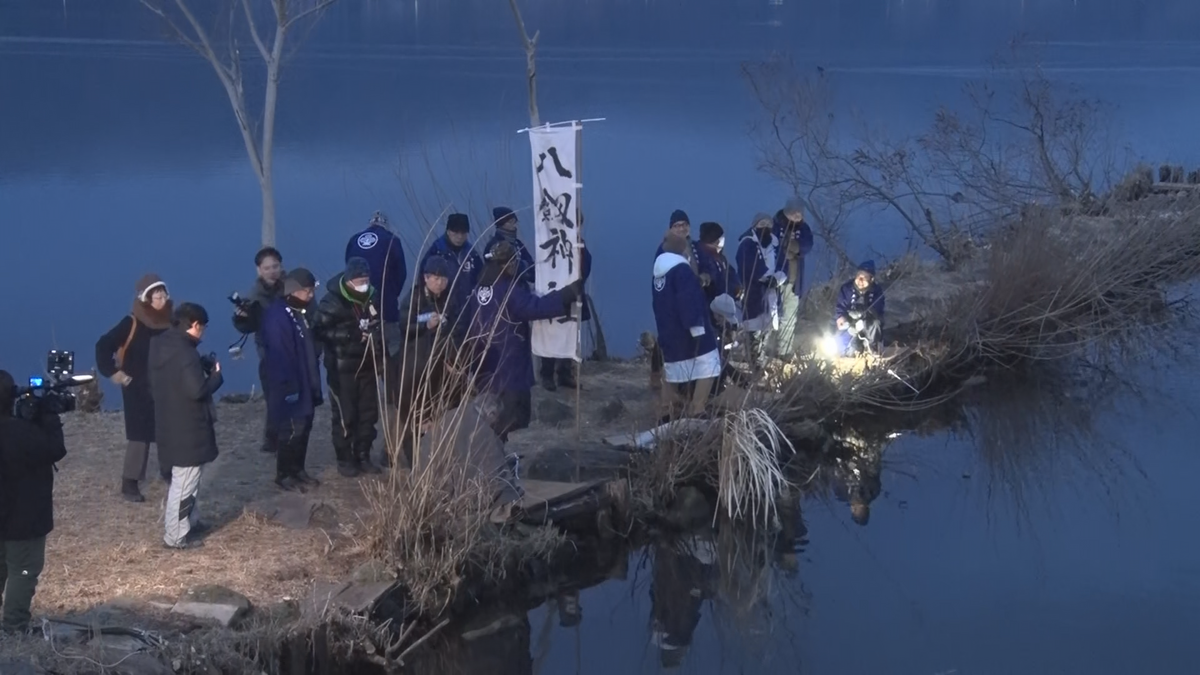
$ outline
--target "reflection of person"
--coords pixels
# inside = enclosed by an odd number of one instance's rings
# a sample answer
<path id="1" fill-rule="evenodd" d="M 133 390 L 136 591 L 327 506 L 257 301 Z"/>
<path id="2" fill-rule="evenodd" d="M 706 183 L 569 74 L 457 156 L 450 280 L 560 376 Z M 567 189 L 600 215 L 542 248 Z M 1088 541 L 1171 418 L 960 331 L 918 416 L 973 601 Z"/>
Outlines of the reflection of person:
<path id="1" fill-rule="evenodd" d="M 12 416 L 16 388 L 12 375 L 0 370 L 0 600 L 3 604 L 2 627 L 5 631 L 25 631 L 29 626 L 31 605 L 40 574 L 44 568 L 46 536 L 53 530 L 53 504 L 54 464 L 66 456 L 61 420 L 57 415 L 41 413 L 34 422 Z"/>
<path id="2" fill-rule="evenodd" d="M 659 649 L 660 662 L 663 668 L 677 668 L 682 665 L 701 617 L 702 603 L 711 596 L 711 579 L 716 569 L 711 542 L 693 542 L 686 545 L 656 544 L 654 548 L 653 574 L 650 592 L 651 597 L 652 639 Z"/>
<path id="3" fill-rule="evenodd" d="M 870 505 L 881 493 L 881 474 L 882 454 L 875 450 L 866 450 L 835 459 L 834 474 L 834 492 L 838 499 L 849 504 L 852 520 L 863 527 L 868 524 L 870 515 Z"/>
<path id="4" fill-rule="evenodd" d="M 882 345 L 882 337 L 885 303 L 883 291 L 875 282 L 875 261 L 867 260 L 858 266 L 855 277 L 841 286 L 835 306 L 835 322 L 839 352 L 843 356 L 857 355 L 869 347 L 871 353 L 878 354 Z"/>
<path id="5" fill-rule="evenodd" d="M 150 444 L 154 443 L 154 408 L 147 375 L 150 339 L 170 328 L 173 308 L 166 285 L 157 274 L 147 274 L 137 281 L 131 312 L 96 342 L 96 362 L 98 371 L 121 388 L 127 446 L 124 461 L 121 492 L 124 500 L 139 503 L 146 501 L 139 489 L 139 482 L 145 480 Z"/>

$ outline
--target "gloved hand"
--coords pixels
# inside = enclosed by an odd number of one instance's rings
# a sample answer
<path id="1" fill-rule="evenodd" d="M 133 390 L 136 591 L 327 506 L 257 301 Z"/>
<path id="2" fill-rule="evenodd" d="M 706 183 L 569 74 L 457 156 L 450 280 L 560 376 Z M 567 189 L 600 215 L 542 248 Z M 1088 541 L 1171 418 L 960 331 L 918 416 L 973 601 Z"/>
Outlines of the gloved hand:
<path id="1" fill-rule="evenodd" d="M 855 333 L 862 333 L 865 329 L 865 324 L 864 320 L 860 319 L 855 323 Z"/>
<path id="2" fill-rule="evenodd" d="M 122 387 L 127 386 L 133 379 L 123 371 L 118 371 L 108 378 L 115 384 Z"/>
<path id="3" fill-rule="evenodd" d="M 707 273 L 701 273 L 699 276 L 699 280 L 702 287 L 708 287 L 712 282 L 711 276 Z"/>
<path id="4" fill-rule="evenodd" d="M 842 316 L 838 316 L 836 320 L 836 325 L 839 330 L 845 330 L 848 328 L 849 324 L 846 318 Z"/>
<path id="5" fill-rule="evenodd" d="M 577 280 L 559 290 L 565 307 L 569 307 L 582 297 L 582 290 L 583 284 L 582 280 Z"/>

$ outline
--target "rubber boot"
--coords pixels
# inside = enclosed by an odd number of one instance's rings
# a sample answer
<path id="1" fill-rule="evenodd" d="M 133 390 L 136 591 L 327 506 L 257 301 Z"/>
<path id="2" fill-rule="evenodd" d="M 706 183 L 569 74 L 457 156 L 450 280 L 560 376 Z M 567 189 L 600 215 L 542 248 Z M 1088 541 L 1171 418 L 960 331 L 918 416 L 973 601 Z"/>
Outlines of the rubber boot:
<path id="1" fill-rule="evenodd" d="M 359 468 L 360 472 L 368 474 L 382 474 L 383 472 L 381 468 L 372 461 L 369 450 L 368 450 L 359 454 Z"/>

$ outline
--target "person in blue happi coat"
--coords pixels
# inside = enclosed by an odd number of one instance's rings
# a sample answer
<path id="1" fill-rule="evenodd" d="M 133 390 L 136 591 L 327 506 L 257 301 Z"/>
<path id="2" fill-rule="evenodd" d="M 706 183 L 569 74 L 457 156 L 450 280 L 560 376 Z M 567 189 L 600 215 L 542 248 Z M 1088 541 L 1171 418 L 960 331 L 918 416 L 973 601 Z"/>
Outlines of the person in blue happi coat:
<path id="1" fill-rule="evenodd" d="M 540 381 L 544 389 L 554 392 L 559 386 L 568 389 L 575 389 L 577 385 L 575 369 L 575 361 L 571 359 L 541 357 L 539 368 Z M 579 234 L 579 250 L 578 248 L 579 280 L 581 287 L 585 285 L 590 275 L 592 264 L 592 257 L 582 238 L 582 214 L 578 222 Z M 580 310 L 580 323 L 591 320 L 591 311 L 590 304 L 581 292 L 582 304 Z"/>
<path id="2" fill-rule="evenodd" d="M 718 390 L 730 381 L 747 384 L 740 372 L 729 363 L 729 351 L 736 342 L 735 333 L 741 321 L 741 313 L 737 302 L 742 294 L 741 284 L 735 269 L 724 255 L 725 235 L 722 225 L 715 222 L 705 222 L 700 225 L 699 244 L 695 247 L 699 277 L 711 310 L 714 326 L 717 330 L 721 357 L 724 365 Z"/>
<path id="3" fill-rule="evenodd" d="M 270 386 L 267 390 L 268 419 L 278 432 L 277 469 L 275 482 L 281 489 L 303 491 L 305 487 L 318 485 L 318 481 L 305 471 L 305 462 L 315 408 L 323 402 L 318 361 L 318 349 L 313 337 L 308 317 L 317 284 L 315 276 L 305 268 L 295 268 L 284 277 L 283 296 L 272 303 L 263 314 L 260 334 L 262 339 L 264 371 Z"/>
<path id="4" fill-rule="evenodd" d="M 834 319 L 839 353 L 844 356 L 858 355 L 866 351 L 877 355 L 882 347 L 885 300 L 883 290 L 875 281 L 876 266 L 873 260 L 866 260 L 858 266 L 855 277 L 842 285 L 839 291 L 835 306 Z"/>
<path id="5" fill-rule="evenodd" d="M 687 239 L 673 233 L 667 236 L 663 244 L 663 252 L 655 260 L 652 279 L 653 307 L 658 335 L 658 344 L 663 356 L 663 379 L 675 387 L 678 396 L 672 406 L 672 416 L 702 414 L 714 384 L 722 369 L 717 334 L 711 319 L 709 305 L 699 279 L 685 256 L 691 245 Z"/>
<path id="6" fill-rule="evenodd" d="M 495 231 L 485 250 L 485 255 L 490 254 L 495 246 L 502 242 L 506 242 L 515 250 L 517 263 L 516 280 L 526 284 L 532 291 L 535 280 L 535 262 L 533 256 L 519 237 L 519 221 L 514 211 L 510 208 L 501 206 L 493 208 L 493 215 Z"/>
<path id="7" fill-rule="evenodd" d="M 804 287 L 805 258 L 814 246 L 813 232 L 804 218 L 804 201 L 798 197 L 793 197 L 773 217 L 772 233 L 778 241 L 773 270 L 784 274 L 785 282 L 780 291 L 779 329 L 773 334 L 768 347 L 775 357 L 789 360 L 794 354 L 800 299 L 803 295 Z"/>
<path id="8" fill-rule="evenodd" d="M 404 250 L 399 237 L 391 231 L 388 219 L 382 212 L 376 211 L 372 216 L 366 229 L 354 234 L 347 244 L 344 262 L 348 264 L 352 258 L 360 258 L 366 261 L 370 269 L 370 283 L 378 294 L 377 298 L 382 324 L 383 337 L 389 358 L 396 356 L 403 342 L 403 328 L 400 324 L 399 300 L 406 288 L 407 270 Z"/>
<path id="9" fill-rule="evenodd" d="M 743 287 L 742 321 L 741 327 L 745 332 L 752 364 L 759 368 L 764 364 L 768 339 L 779 329 L 780 297 L 781 291 L 787 280 L 785 273 L 774 270 L 774 263 L 780 242 L 773 232 L 773 219 L 769 214 L 759 213 L 752 218 L 751 228 L 741 235 L 735 257 L 739 280 Z"/>
<path id="10" fill-rule="evenodd" d="M 441 257 L 449 263 L 450 296 L 454 299 L 454 307 L 463 307 L 469 294 L 474 290 L 483 267 L 483 257 L 475 250 L 470 241 L 470 222 L 467 214 L 453 213 L 447 217 L 444 235 L 435 239 L 421 259 L 417 269 L 424 270 L 427 261 L 432 257 Z"/>
<path id="11" fill-rule="evenodd" d="M 542 296 L 536 295 L 527 284 L 518 281 L 520 258 L 514 246 L 507 242 L 498 242 L 489 252 L 476 289 L 469 299 L 464 318 L 470 317 L 463 346 L 475 354 L 478 392 L 497 396 L 500 410 L 491 425 L 502 442 L 506 442 L 510 432 L 528 427 L 532 411 L 531 391 L 534 381 L 529 321 L 566 317 L 581 294 L 582 284 L 580 280 Z"/>

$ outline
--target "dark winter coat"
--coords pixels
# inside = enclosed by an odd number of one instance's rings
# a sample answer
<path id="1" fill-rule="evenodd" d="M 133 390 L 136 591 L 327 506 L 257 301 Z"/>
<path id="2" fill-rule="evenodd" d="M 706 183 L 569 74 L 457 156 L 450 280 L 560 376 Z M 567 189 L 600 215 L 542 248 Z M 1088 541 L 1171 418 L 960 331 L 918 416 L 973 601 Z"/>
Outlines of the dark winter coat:
<path id="1" fill-rule="evenodd" d="M 699 280 L 684 257 L 673 253 L 667 252 L 660 255 L 655 263 L 653 273 L 653 308 L 658 334 L 658 341 L 666 363 L 683 362 L 717 350 L 717 335 L 712 324 L 709 305 Z"/>
<path id="2" fill-rule="evenodd" d="M 224 382 L 220 371 L 205 377 L 197 348 L 198 342 L 183 330 L 175 327 L 154 337 L 151 342 L 149 361 L 151 390 L 155 404 L 156 434 L 160 466 L 196 467 L 214 461 L 218 455 L 214 426 L 216 421 L 212 397 Z"/>
<path id="3" fill-rule="evenodd" d="M 585 246 L 580 249 L 580 278 L 585 284 L 590 276 L 592 265 L 592 256 L 590 252 Z M 585 322 L 592 319 L 590 299 L 585 298 L 581 305 L 580 320 Z"/>
<path id="4" fill-rule="evenodd" d="M 535 260 L 533 256 L 516 234 L 510 234 L 501 229 L 497 228 L 492 238 L 485 249 L 485 253 L 490 252 L 495 245 L 502 241 L 507 241 L 514 247 L 519 259 L 516 278 L 527 284 L 532 288 L 535 283 Z"/>
<path id="5" fill-rule="evenodd" d="M 244 334 L 254 334 L 256 351 L 261 360 L 263 354 L 261 340 L 258 334 L 263 313 L 276 300 L 283 297 L 283 282 L 282 278 L 273 284 L 268 284 L 260 277 L 256 277 L 248 291 L 241 297 L 245 300 L 250 300 L 253 304 L 247 316 L 240 316 L 235 313 L 233 317 L 233 325 L 238 332 Z"/>
<path id="6" fill-rule="evenodd" d="M 439 355 L 445 356 L 442 350 L 453 341 L 458 333 L 455 321 L 461 311 L 455 303 L 448 290 L 439 296 L 434 296 L 423 284 L 401 302 L 402 323 L 405 333 L 404 368 L 412 368 L 414 364 L 418 369 L 423 368 L 437 348 Z M 432 313 L 441 314 L 444 320 L 434 329 L 430 329 L 427 324 Z"/>
<path id="7" fill-rule="evenodd" d="M 66 456 L 61 420 L 55 415 L 46 415 L 37 423 L 15 418 L 4 412 L 0 414 L 0 541 L 22 541 L 47 536 L 53 529 L 53 508 L 54 464 Z"/>
<path id="8" fill-rule="evenodd" d="M 884 293 L 878 284 L 873 283 L 864 291 L 860 291 L 856 286 L 853 279 L 841 285 L 835 305 L 834 320 L 842 317 L 853 324 L 852 313 L 864 314 L 871 313 L 882 323 L 884 319 L 885 305 Z"/>
<path id="9" fill-rule="evenodd" d="M 319 302 L 312 323 L 314 336 L 323 349 L 326 368 L 346 374 L 358 374 L 373 378 L 377 375 L 372 361 L 366 359 L 368 343 L 363 341 L 363 326 L 368 326 L 368 331 L 374 331 L 376 348 L 379 349 L 377 314 L 373 315 L 370 308 L 376 307 L 377 295 L 373 285 L 364 298 L 358 297 L 343 284 L 343 276 L 339 274 L 328 282 L 326 292 Z"/>
<path id="10" fill-rule="evenodd" d="M 536 296 L 524 283 L 516 283 L 512 277 L 497 276 L 493 267 L 489 266 L 481 277 L 479 286 L 470 298 L 465 316 L 470 318 L 466 344 L 481 360 L 480 374 L 483 390 L 493 393 L 530 391 L 534 384 L 530 321 L 550 319 L 566 316 L 570 309 L 560 291 L 554 291 L 543 296 Z"/>
<path id="11" fill-rule="evenodd" d="M 814 238 L 810 226 L 805 222 L 801 222 L 798 227 L 793 227 L 785 216 L 782 209 L 775 214 L 773 221 L 772 233 L 780 243 L 777 249 L 774 271 L 781 271 L 788 275 L 792 292 L 797 296 L 802 296 L 804 288 L 805 257 L 812 249 L 814 245 Z M 797 244 L 799 249 L 794 276 L 789 269 L 787 254 L 788 255 L 789 243 L 794 240 Z"/>
<path id="12" fill-rule="evenodd" d="M 405 289 L 407 280 L 407 269 L 404 251 L 400 239 L 388 229 L 378 225 L 373 225 L 351 237 L 347 245 L 345 257 L 347 263 L 351 257 L 359 257 L 367 260 L 370 271 L 370 281 L 377 294 L 376 304 L 384 322 L 393 323 L 400 321 L 399 300 Z"/>
<path id="13" fill-rule="evenodd" d="M 483 268 L 483 259 L 473 247 L 469 240 L 456 250 L 450 243 L 444 234 L 434 241 L 421 259 L 418 269 L 424 271 L 425 263 L 430 257 L 436 256 L 445 259 L 449 264 L 453 275 L 450 279 L 451 291 L 455 298 L 457 307 L 464 306 L 467 298 L 475 288 L 480 274 Z M 420 286 L 419 278 L 415 285 Z M 401 310 L 401 318 L 405 315 Z"/>
<path id="14" fill-rule="evenodd" d="M 260 332 L 264 348 L 264 372 L 267 383 L 268 422 L 276 426 L 290 420 L 304 419 L 312 415 L 316 406 L 322 401 L 321 384 L 316 345 L 304 311 L 291 308 L 286 298 L 275 301 L 264 313 Z"/>
<path id="15" fill-rule="evenodd" d="M 95 364 L 100 375 L 109 378 L 120 370 L 132 379 L 121 390 L 126 439 L 133 442 L 150 443 L 155 442 L 155 419 L 153 399 L 150 390 L 148 363 L 151 339 L 168 328 L 161 323 L 152 321 L 156 328 L 131 315 L 125 317 L 109 331 L 99 338 L 95 347 Z M 133 335 L 124 353 L 123 365 L 118 369 L 116 362 L 116 354 L 130 337 L 131 330 Z"/>
<path id="16" fill-rule="evenodd" d="M 763 248 L 752 230 L 741 236 L 735 257 L 738 272 L 737 277 L 743 289 L 743 320 L 752 320 L 763 314 L 767 310 L 766 293 L 776 282 L 765 278 L 775 272 L 764 257 Z M 773 241 L 777 251 L 780 245 L 776 237 Z M 766 255 L 770 255 L 769 247 Z"/>
<path id="17" fill-rule="evenodd" d="M 699 274 L 707 274 L 710 279 L 709 285 L 704 287 L 705 294 L 710 303 L 720 295 L 727 294 L 736 299 L 741 294 L 741 285 L 734 270 L 730 265 L 725 255 L 702 244 L 695 248 L 697 256 L 697 270 Z"/>

